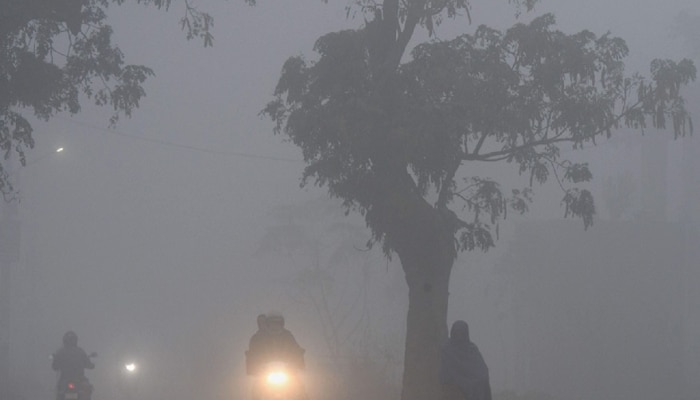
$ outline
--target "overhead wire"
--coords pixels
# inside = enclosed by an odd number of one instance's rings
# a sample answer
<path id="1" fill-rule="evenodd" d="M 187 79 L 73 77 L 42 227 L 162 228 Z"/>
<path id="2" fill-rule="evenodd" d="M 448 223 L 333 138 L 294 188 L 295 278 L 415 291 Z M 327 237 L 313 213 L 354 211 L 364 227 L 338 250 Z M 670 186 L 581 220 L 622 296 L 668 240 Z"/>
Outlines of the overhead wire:
<path id="1" fill-rule="evenodd" d="M 115 135 L 141 141 L 172 147 L 194 151 L 211 154 L 254 159 L 260 159 L 273 161 L 294 162 L 294 163 L 303 162 L 301 159 L 296 159 L 250 153 L 219 150 L 211 149 L 164 140 L 137 134 L 129 133 L 117 129 L 101 127 L 90 123 L 58 115 L 54 117 L 79 126 L 80 126 L 109 133 Z"/>
<path id="2" fill-rule="evenodd" d="M 290 158 L 264 155 L 251 153 L 217 150 L 174 142 L 169 141 L 146 136 L 142 134 L 127 133 L 118 129 L 101 127 L 90 123 L 72 118 L 65 117 L 57 114 L 54 118 L 60 119 L 76 125 L 109 133 L 115 135 L 141 141 L 188 150 L 211 154 L 235 157 L 241 157 L 245 158 L 298 163 L 304 162 L 303 160 Z M 569 149 L 561 150 L 561 154 L 591 149 L 598 147 L 596 144 L 589 146 L 582 146 L 577 149 Z"/>

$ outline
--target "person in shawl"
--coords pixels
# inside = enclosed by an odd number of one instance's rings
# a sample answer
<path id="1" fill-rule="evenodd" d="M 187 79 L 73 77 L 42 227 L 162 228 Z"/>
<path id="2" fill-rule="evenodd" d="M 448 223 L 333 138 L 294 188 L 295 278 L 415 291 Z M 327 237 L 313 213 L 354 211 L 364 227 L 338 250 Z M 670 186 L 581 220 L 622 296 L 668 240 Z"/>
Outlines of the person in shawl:
<path id="1" fill-rule="evenodd" d="M 477 346 L 470 340 L 468 323 L 459 319 L 451 327 L 449 339 L 443 347 L 441 352 L 440 381 L 443 385 L 445 399 L 484 400 L 492 400 L 488 368 Z"/>

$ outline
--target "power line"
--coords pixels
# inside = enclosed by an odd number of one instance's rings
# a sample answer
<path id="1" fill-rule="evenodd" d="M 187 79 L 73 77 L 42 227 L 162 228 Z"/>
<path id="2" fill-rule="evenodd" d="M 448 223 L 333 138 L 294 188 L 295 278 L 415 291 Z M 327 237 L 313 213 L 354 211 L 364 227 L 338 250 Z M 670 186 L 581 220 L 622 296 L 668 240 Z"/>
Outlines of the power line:
<path id="1" fill-rule="evenodd" d="M 102 131 L 119 136 L 151 143 L 172 147 L 205 153 L 219 155 L 257 159 L 298 163 L 303 162 L 303 160 L 280 157 L 270 156 L 241 152 L 235 152 L 209 149 L 205 148 L 173 142 L 125 132 L 115 129 L 104 128 L 96 125 L 74 119 L 57 115 L 53 117 L 81 126 Z M 598 148 L 598 145 L 595 144 L 590 146 L 561 150 L 561 154 L 569 153 Z M 615 139 L 608 141 L 611 142 Z"/>
<path id="2" fill-rule="evenodd" d="M 241 152 L 235 152 L 210 149 L 152 138 L 141 135 L 133 134 L 115 129 L 109 129 L 85 122 L 57 115 L 55 117 L 74 124 L 88 128 L 102 131 L 119 136 L 161 145 L 183 149 L 211 154 L 258 159 L 277 161 L 292 162 L 296 163 L 301 162 L 303 160 L 280 157 L 270 156 Z"/>

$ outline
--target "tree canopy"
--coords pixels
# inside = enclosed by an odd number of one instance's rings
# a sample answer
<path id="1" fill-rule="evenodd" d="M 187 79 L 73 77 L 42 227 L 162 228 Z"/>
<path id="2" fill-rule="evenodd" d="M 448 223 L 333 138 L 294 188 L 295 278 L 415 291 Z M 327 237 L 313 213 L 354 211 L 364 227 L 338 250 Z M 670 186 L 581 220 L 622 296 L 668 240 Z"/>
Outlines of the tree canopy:
<path id="1" fill-rule="evenodd" d="M 592 179 L 587 163 L 574 163 L 563 158 L 559 147 L 566 142 L 577 148 L 611 135 L 616 128 L 671 128 L 676 136 L 685 136 L 692 131 L 692 121 L 685 109 L 679 88 L 695 79 L 696 71 L 692 61 L 653 60 L 649 79 L 637 73 L 626 77 L 623 60 L 629 51 L 623 39 L 584 31 L 569 35 L 555 29 L 555 16 L 546 13 L 527 24 L 520 23 L 503 32 L 481 25 L 474 34 L 465 34 L 454 39 L 420 44 L 411 51 L 411 60 L 397 67 L 396 74 L 382 83 L 371 61 L 376 47 L 372 21 L 363 29 L 325 34 L 315 44 L 320 59 L 310 63 L 302 57 L 291 57 L 284 65 L 274 100 L 264 110 L 277 124 L 277 131 L 286 133 L 303 151 L 307 164 L 303 177 L 328 186 L 331 194 L 345 200 L 348 207 L 359 207 L 380 241 L 386 239 L 380 216 L 372 215 L 372 191 L 368 186 L 388 163 L 411 172 L 411 189 L 434 200 L 435 208 L 471 211 L 471 219 L 454 218 L 460 249 L 488 248 L 494 244 L 488 227 L 507 212 L 507 204 L 519 212 L 526 211 L 530 188 L 503 195 L 498 183 L 486 178 L 458 176 L 460 167 L 472 162 L 507 162 L 529 177 L 529 184 L 543 183 L 553 176 L 564 189 L 565 213 L 582 218 L 588 228 L 595 210 L 591 193 L 574 185 Z"/>
<path id="2" fill-rule="evenodd" d="M 105 22 L 109 5 L 122 5 L 126 0 L 0 0 L 0 148 L 6 161 L 12 152 L 17 152 L 21 163 L 26 164 L 25 152 L 34 146 L 32 125 L 27 118 L 27 112 L 46 121 L 59 112 L 79 113 L 82 100 L 89 99 L 97 105 L 110 107 L 115 111 L 109 122 L 115 125 L 120 115 L 130 116 L 145 94 L 142 83 L 155 72 L 145 66 L 127 64 L 123 52 L 112 41 L 113 28 Z M 214 22 L 210 15 L 197 9 L 185 0 L 184 5 L 185 11 L 180 23 L 188 39 L 201 39 L 205 47 L 213 45 L 212 27 Z M 7 193 L 13 190 L 5 168 L 0 162 L 0 192 Z M 169 9 L 172 0 L 136 0 L 137 4 L 165 9 Z M 250 5 L 254 0 L 246 0 Z"/>

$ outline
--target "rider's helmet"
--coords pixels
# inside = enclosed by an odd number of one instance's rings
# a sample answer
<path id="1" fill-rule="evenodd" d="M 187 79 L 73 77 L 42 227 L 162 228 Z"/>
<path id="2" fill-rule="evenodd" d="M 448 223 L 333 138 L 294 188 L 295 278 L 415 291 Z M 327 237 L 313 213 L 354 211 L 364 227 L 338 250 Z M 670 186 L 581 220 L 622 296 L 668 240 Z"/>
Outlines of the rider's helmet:
<path id="1" fill-rule="evenodd" d="M 273 331 L 281 331 L 284 327 L 284 318 L 281 313 L 272 312 L 267 314 L 266 320 L 266 324 L 269 329 Z"/>
<path id="2" fill-rule="evenodd" d="M 64 334 L 63 338 L 63 342 L 64 346 L 69 347 L 76 347 L 77 345 L 78 338 L 75 332 L 71 331 L 69 331 Z"/>

